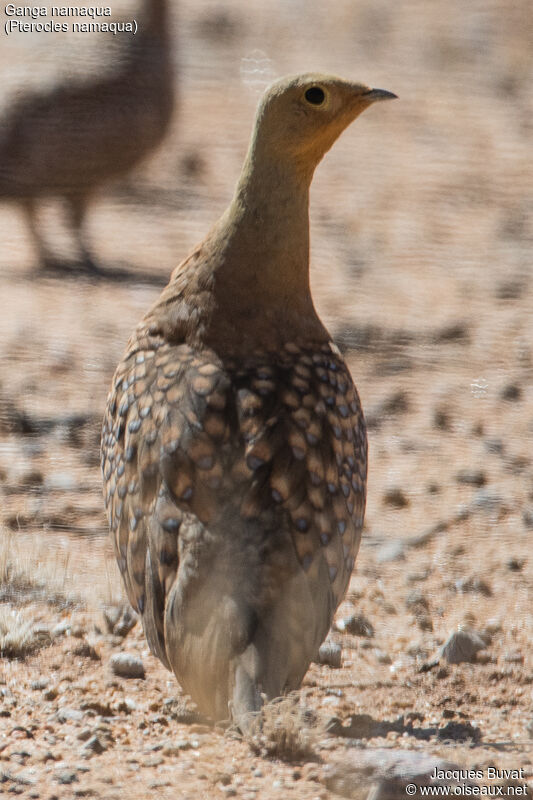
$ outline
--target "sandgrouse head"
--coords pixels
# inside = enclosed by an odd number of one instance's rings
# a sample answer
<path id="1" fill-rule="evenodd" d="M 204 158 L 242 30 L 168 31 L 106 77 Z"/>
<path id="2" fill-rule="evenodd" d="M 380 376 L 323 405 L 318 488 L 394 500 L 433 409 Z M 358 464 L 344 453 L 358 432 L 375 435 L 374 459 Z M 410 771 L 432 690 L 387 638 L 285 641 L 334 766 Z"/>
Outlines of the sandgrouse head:
<path id="1" fill-rule="evenodd" d="M 255 133 L 254 150 L 264 158 L 270 156 L 279 160 L 284 158 L 303 169 L 314 169 L 345 128 L 374 102 L 396 98 L 395 94 L 385 90 L 372 88 L 364 84 L 344 80 L 337 77 L 318 73 L 309 73 L 286 77 L 273 84 L 265 94 L 259 106 Z"/>

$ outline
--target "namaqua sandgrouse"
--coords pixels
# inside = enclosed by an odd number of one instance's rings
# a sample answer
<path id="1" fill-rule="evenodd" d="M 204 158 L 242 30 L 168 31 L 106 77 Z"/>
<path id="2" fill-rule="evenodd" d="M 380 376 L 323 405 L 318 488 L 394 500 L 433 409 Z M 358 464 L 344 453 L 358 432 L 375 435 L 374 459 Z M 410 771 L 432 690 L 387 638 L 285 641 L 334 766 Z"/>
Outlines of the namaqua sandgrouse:
<path id="1" fill-rule="evenodd" d="M 230 717 L 243 726 L 249 713 L 260 708 L 262 697 L 273 698 L 298 686 L 329 629 L 334 612 L 345 593 L 359 546 L 365 506 L 367 443 L 361 404 L 346 364 L 315 311 L 309 288 L 309 189 L 314 169 L 343 130 L 373 102 L 394 97 L 391 93 L 318 73 L 282 79 L 267 91 L 260 104 L 249 151 L 231 205 L 201 243 L 174 271 L 168 285 L 136 329 L 113 379 L 103 426 L 102 457 L 106 503 L 116 554 L 130 602 L 141 615 L 151 649 L 174 674 L 202 711 L 218 721 Z"/>
<path id="2" fill-rule="evenodd" d="M 55 261 L 45 244 L 37 224 L 37 205 L 44 198 L 60 198 L 66 203 L 79 254 L 80 263 L 90 269 L 96 268 L 85 241 L 83 226 L 87 206 L 92 197 L 108 182 L 125 175 L 157 147 L 167 131 L 174 107 L 174 83 L 167 0 L 144 0 L 138 33 L 129 35 L 129 42 L 117 65 L 95 78 L 92 74 L 83 80 L 70 79 L 48 90 L 21 94 L 0 119 L 0 199 L 18 203 L 26 214 L 41 266 L 53 266 Z"/>

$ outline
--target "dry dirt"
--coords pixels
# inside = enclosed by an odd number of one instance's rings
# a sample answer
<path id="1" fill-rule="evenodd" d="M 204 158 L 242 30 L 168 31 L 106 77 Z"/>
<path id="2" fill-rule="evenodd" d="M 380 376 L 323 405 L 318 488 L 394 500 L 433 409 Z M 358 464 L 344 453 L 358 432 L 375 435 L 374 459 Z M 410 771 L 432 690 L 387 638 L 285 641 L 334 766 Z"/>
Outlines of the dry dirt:
<path id="1" fill-rule="evenodd" d="M 445 3 L 336 0 L 334 4 L 300 0 L 184 2 L 174 23 L 179 63 L 178 110 L 172 132 L 159 153 L 141 170 L 94 201 L 89 220 L 90 241 L 107 277 L 94 281 L 73 272 L 41 275 L 18 209 L 0 205 L 0 427 L 1 529 L 0 574 L 0 793 L 30 798 L 278 798 L 367 797 L 367 777 L 328 783 L 332 764 L 346 764 L 371 747 L 432 753 L 464 766 L 524 769 L 524 781 L 533 786 L 533 396 L 532 165 L 530 149 L 533 104 L 529 1 L 449 0 Z M 139 624 L 124 637 L 110 632 L 101 613 L 121 602 L 121 588 L 106 537 L 98 463 L 99 424 L 110 379 L 130 331 L 179 259 L 197 242 L 227 204 L 243 158 L 257 96 L 254 79 L 309 69 L 337 72 L 395 91 L 401 100 L 374 108 L 353 125 L 319 168 L 312 192 L 312 279 L 317 307 L 348 358 L 369 422 L 370 454 L 369 499 L 363 543 L 348 594 L 336 618 L 364 615 L 358 634 L 333 630 L 330 638 L 342 646 L 342 667 L 312 664 L 300 692 L 300 704 L 317 712 L 317 725 L 283 711 L 277 717 L 289 740 L 268 758 L 232 733 L 200 721 L 170 674 L 149 654 Z M 0 110 L 17 89 L 89 69 L 110 39 L 56 35 L 0 37 Z M 447 664 L 438 649 L 459 626 L 483 634 L 485 646 L 474 663 Z M 110 657 L 119 650 L 139 656 L 145 665 L 145 679 L 124 679 L 111 674 Z M 64 257 L 70 253 L 57 208 L 49 202 L 42 210 L 46 235 Z M 309 753 L 290 764 L 297 739 Z M 123 0 L 112 7 L 117 14 L 132 7 Z"/>

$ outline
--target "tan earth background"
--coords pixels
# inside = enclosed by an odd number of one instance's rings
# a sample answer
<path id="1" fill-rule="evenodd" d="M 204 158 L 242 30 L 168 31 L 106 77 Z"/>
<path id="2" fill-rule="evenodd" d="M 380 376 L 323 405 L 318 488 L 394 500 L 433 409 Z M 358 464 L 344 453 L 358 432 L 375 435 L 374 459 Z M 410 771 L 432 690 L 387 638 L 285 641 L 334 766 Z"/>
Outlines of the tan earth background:
<path id="1" fill-rule="evenodd" d="M 172 2 L 177 78 L 176 115 L 164 144 L 138 171 L 106 188 L 91 206 L 87 224 L 92 249 L 105 274 L 96 281 L 75 273 L 42 275 L 19 209 L 0 204 L 0 579 L 0 792 L 25 798 L 287 798 L 367 797 L 373 776 L 361 766 L 374 752 L 429 754 L 465 767 L 523 769 L 523 783 L 533 784 L 533 287 L 530 250 L 533 238 L 533 81 L 532 14 L 529 0 L 344 0 L 194 1 Z M 124 598 L 107 536 L 99 469 L 99 431 L 108 385 L 132 328 L 157 295 L 174 266 L 203 236 L 228 203 L 244 157 L 259 90 L 277 75 L 312 70 L 331 72 L 396 92 L 400 100 L 371 108 L 345 133 L 317 170 L 311 196 L 312 282 L 317 308 L 348 359 L 369 424 L 370 464 L 365 534 L 351 584 L 331 635 L 330 660 L 341 664 L 312 664 L 297 699 L 266 727 L 253 748 L 232 732 L 205 724 L 170 674 L 149 654 L 139 622 L 129 633 L 121 608 Z M 17 92 L 108 69 L 122 43 L 108 34 L 1 34 L 0 39 L 0 114 Z M 41 209 L 42 228 L 56 251 L 68 260 L 70 245 L 59 206 L 49 201 Z M 461 663 L 449 663 L 441 646 L 459 630 L 479 652 Z M 109 659 L 121 650 L 143 661 L 145 678 L 123 678 L 113 673 Z M 118 19 L 129 19 L 139 11 L 132 2 L 117 0 L 111 8 Z"/>

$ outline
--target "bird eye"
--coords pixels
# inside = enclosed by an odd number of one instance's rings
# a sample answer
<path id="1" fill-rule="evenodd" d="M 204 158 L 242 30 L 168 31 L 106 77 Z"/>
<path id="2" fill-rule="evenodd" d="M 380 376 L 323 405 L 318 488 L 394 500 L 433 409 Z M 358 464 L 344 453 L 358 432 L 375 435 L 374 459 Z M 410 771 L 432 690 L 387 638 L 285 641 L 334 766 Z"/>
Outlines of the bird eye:
<path id="1" fill-rule="evenodd" d="M 324 91 L 321 87 L 317 86 L 311 86 L 305 93 L 305 99 L 310 103 L 314 105 L 321 105 L 325 99 L 325 95 Z"/>

